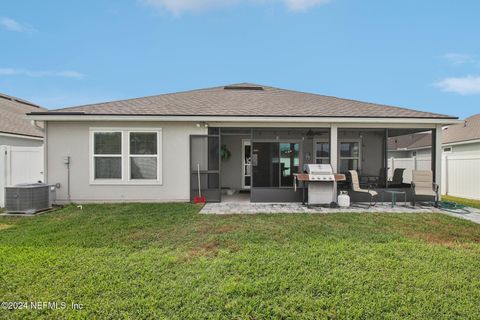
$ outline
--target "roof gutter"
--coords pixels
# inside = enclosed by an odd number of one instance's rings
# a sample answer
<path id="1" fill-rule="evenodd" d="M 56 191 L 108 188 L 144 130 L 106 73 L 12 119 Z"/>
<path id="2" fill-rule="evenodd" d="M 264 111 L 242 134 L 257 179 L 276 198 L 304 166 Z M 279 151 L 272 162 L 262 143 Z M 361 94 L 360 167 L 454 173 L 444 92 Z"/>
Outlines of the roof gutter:
<path id="1" fill-rule="evenodd" d="M 476 143 L 480 143 L 480 139 L 470 139 L 472 140 L 468 140 L 453 142 L 446 142 L 442 143 L 442 146 L 449 146 L 460 145 Z"/>
<path id="2" fill-rule="evenodd" d="M 26 139 L 37 140 L 43 140 L 44 138 L 39 136 L 35 136 L 22 134 L 12 133 L 4 132 L 0 132 L 0 136 L 4 136 L 9 137 Z"/>
<path id="3" fill-rule="evenodd" d="M 28 113 L 26 119 L 45 121 L 152 121 L 175 122 L 203 122 L 226 123 L 258 123 L 267 122 L 286 123 L 290 122 L 317 123 L 380 123 L 413 124 L 417 123 L 426 124 L 438 124 L 445 125 L 462 123 L 461 120 L 450 118 L 386 118 L 364 117 L 301 117 L 293 116 L 289 117 L 281 116 L 276 117 L 268 116 L 189 116 L 191 115 L 181 116 L 149 115 L 97 115 L 78 113 L 72 113 L 68 114 L 62 113 Z"/>

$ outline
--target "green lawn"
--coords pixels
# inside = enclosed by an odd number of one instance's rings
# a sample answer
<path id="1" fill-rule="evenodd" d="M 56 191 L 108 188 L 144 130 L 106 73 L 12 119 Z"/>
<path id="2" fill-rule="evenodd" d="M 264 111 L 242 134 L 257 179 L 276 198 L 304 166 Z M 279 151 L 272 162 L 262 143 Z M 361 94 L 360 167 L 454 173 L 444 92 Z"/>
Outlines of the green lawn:
<path id="1" fill-rule="evenodd" d="M 197 214 L 199 207 L 187 204 L 121 204 L 115 205 L 85 205 L 82 211 L 73 206 L 33 218 L 0 217 L 0 301 L 65 301 L 69 308 L 62 310 L 0 310 L 0 318 L 127 318 L 134 319 L 157 318 L 191 319 L 334 318 L 439 319 L 480 318 L 480 225 L 440 214 L 338 214 L 320 215 L 296 214 L 209 216 Z M 70 303 L 83 303 L 83 310 L 71 310 Z"/>
<path id="2" fill-rule="evenodd" d="M 480 208 L 480 200 L 475 200 L 462 198 L 444 195 L 442 195 L 442 200 L 445 201 L 452 201 L 461 204 L 471 207 L 476 208 Z"/>

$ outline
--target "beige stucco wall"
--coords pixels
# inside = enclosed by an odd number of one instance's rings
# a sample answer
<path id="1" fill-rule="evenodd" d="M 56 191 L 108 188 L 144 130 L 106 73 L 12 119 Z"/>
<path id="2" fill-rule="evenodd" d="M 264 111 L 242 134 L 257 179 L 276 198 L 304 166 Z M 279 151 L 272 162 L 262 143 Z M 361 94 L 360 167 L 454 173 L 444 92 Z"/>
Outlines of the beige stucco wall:
<path id="1" fill-rule="evenodd" d="M 235 135 L 233 136 L 222 136 L 222 145 L 226 145 L 228 149 L 231 153 L 231 157 L 227 160 L 222 160 L 221 165 L 221 177 L 222 187 L 238 190 L 242 189 L 242 139 L 250 139 L 250 135 Z"/>
<path id="2" fill-rule="evenodd" d="M 49 122 L 47 130 L 47 180 L 49 184 L 61 183 L 61 187 L 57 191 L 57 199 L 60 203 L 67 201 L 67 167 L 64 163 L 64 157 L 70 156 L 70 188 L 71 202 L 123 202 L 134 201 L 143 202 L 156 201 L 160 202 L 175 201 L 189 201 L 190 193 L 189 176 L 190 172 L 189 155 L 189 135 L 194 134 L 207 134 L 207 128 L 197 127 L 195 123 L 189 123 L 135 122 Z M 162 185 L 96 185 L 90 183 L 89 131 L 91 127 L 134 128 L 162 128 Z"/>

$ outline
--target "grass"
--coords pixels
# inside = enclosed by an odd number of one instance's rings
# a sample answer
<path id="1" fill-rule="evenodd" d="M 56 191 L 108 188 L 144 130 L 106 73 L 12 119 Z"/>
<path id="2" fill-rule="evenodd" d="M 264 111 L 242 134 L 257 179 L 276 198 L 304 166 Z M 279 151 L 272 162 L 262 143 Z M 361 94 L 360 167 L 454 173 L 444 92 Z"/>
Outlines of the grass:
<path id="1" fill-rule="evenodd" d="M 24 319 L 29 318 L 82 318 L 137 319 L 160 318 L 183 319 L 241 319 L 288 318 L 427 319 L 480 318 L 480 225 L 440 214 L 336 214 L 322 215 L 294 214 L 209 216 L 197 214 L 199 207 L 188 204 L 114 204 L 110 205 L 85 205 L 82 210 L 72 206 L 33 218 L 0 217 L 0 296 L 2 301 L 65 301 L 68 308 L 61 310 L 0 310 L 0 318 Z M 81 303 L 84 309 L 72 310 L 70 303 Z"/>
<path id="2" fill-rule="evenodd" d="M 476 208 L 480 208 L 480 200 L 467 199 L 463 198 L 456 197 L 444 195 L 442 195 L 442 200 L 445 201 L 450 201 L 465 205 L 471 207 Z"/>

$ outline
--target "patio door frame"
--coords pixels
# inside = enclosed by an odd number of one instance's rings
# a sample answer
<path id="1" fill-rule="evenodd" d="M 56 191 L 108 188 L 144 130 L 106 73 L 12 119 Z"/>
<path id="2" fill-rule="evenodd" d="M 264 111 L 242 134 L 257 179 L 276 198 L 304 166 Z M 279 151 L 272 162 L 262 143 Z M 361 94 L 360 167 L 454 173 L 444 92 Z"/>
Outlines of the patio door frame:
<path id="1" fill-rule="evenodd" d="M 198 174 L 197 164 L 193 163 L 193 155 L 192 153 L 194 140 L 203 138 L 207 140 L 207 148 L 206 152 L 207 158 L 207 170 L 200 170 L 200 176 L 207 177 L 207 185 L 211 184 L 209 178 L 213 176 L 218 176 L 218 188 L 209 188 L 204 191 L 202 188 L 202 196 L 206 196 L 207 202 L 221 202 L 222 198 L 221 185 L 221 137 L 220 132 L 217 134 L 198 134 L 190 135 L 190 141 L 189 148 L 190 154 L 189 158 L 190 172 L 190 198 L 192 201 L 194 197 L 198 195 L 198 187 L 196 183 Z M 217 139 L 218 143 L 218 149 L 215 151 L 218 155 L 218 168 L 214 169 L 209 168 L 210 155 L 209 153 L 210 151 L 208 143 L 212 139 Z"/>
<path id="2" fill-rule="evenodd" d="M 252 163 L 248 164 L 245 163 L 245 148 L 246 146 L 250 146 L 250 158 L 252 154 L 252 143 L 251 139 L 242 139 L 242 170 L 241 174 L 242 178 L 242 183 L 241 185 L 243 190 L 250 190 L 252 185 Z M 250 185 L 248 186 L 245 185 L 245 179 L 246 177 L 250 177 Z M 249 170 L 250 174 L 248 175 L 246 174 Z M 247 165 L 251 168 L 247 169 Z"/>
<path id="3" fill-rule="evenodd" d="M 301 202 L 301 192 L 294 192 L 294 186 L 282 186 L 280 182 L 278 187 L 255 187 L 254 184 L 255 178 L 253 166 L 253 158 L 252 160 L 251 192 L 251 202 Z M 304 143 L 305 141 L 301 139 L 251 139 L 252 159 L 254 152 L 254 143 L 276 143 L 280 146 L 281 143 L 295 144 L 299 144 L 299 170 L 302 170 L 303 162 Z M 280 168 L 278 169 L 279 180 L 281 176 Z"/>

